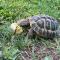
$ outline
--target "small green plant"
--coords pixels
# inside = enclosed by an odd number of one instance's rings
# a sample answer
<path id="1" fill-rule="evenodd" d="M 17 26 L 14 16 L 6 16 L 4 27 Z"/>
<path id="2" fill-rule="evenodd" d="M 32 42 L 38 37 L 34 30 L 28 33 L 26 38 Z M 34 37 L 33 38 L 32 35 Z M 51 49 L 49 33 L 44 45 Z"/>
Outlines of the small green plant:
<path id="1" fill-rule="evenodd" d="M 3 54 L 5 59 L 10 60 L 8 59 L 12 60 L 15 60 L 19 51 L 19 50 L 15 48 L 10 46 L 11 47 L 4 47 L 3 50 Z"/>

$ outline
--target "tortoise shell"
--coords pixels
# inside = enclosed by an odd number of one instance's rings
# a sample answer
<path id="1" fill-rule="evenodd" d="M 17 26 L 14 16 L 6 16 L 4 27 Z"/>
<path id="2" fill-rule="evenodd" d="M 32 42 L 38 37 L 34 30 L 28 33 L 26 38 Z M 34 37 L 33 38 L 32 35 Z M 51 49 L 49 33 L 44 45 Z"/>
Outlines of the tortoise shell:
<path id="1" fill-rule="evenodd" d="M 57 20 L 50 16 L 46 15 L 36 15 L 38 16 L 34 16 L 30 17 L 29 22 L 30 20 L 30 25 L 33 31 L 40 36 L 48 38 L 53 38 L 57 36 L 58 23 Z"/>
<path id="2" fill-rule="evenodd" d="M 36 16 L 32 16 L 30 20 L 30 23 L 33 27 L 35 24 L 35 28 L 37 26 L 41 28 L 47 29 L 48 30 L 52 30 L 53 31 L 58 29 L 58 24 L 57 20 L 50 16 L 46 15 L 38 15 Z"/>

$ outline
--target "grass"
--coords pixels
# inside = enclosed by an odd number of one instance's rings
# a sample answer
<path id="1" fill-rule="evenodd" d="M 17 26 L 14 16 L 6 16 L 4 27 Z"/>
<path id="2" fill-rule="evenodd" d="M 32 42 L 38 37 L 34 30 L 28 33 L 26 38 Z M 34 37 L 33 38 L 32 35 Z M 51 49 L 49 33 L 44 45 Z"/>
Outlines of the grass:
<path id="1" fill-rule="evenodd" d="M 25 35 L 24 37 L 24 34 L 16 36 L 15 37 L 13 40 L 13 44 L 12 46 L 11 42 L 12 44 L 11 39 L 13 35 L 12 32 L 11 32 L 9 27 L 11 23 L 23 18 L 25 18 L 31 16 L 40 14 L 44 14 L 49 15 L 57 19 L 58 21 L 60 18 L 60 0 L 0 0 L 0 22 L 3 22 L 3 25 L 0 25 L 0 45 L 2 46 L 3 50 L 4 58 L 6 58 L 8 60 L 10 59 L 13 60 L 13 58 L 17 57 L 15 56 L 17 49 L 21 50 L 27 47 L 28 46 L 32 45 L 36 43 L 37 43 L 41 42 L 39 43 L 44 44 L 42 45 L 48 48 L 49 46 L 49 48 L 53 47 L 57 47 L 57 49 L 60 45 L 59 39 L 57 40 L 55 39 L 54 41 L 56 40 L 56 42 L 55 42 L 48 40 L 40 39 L 38 41 L 37 37 L 36 39 L 30 39 L 32 40 L 28 39 Z M 11 52 L 12 51 L 15 53 L 10 54 Z M 33 52 L 34 48 L 32 51 L 34 54 L 34 50 Z M 35 58 L 35 57 L 36 56 L 32 57 Z M 60 47 L 59 50 L 60 52 Z M 33 53 L 32 56 L 34 55 Z"/>

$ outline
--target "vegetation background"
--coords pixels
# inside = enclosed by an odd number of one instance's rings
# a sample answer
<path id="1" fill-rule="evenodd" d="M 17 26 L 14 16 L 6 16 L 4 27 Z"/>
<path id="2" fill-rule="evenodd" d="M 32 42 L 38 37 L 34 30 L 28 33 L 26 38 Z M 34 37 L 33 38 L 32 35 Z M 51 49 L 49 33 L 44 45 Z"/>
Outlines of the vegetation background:
<path id="1" fill-rule="evenodd" d="M 28 37 L 24 35 L 24 33 L 20 35 L 15 36 L 15 38 L 13 38 L 13 34 L 10 29 L 9 27 L 11 23 L 23 18 L 24 18 L 35 15 L 42 14 L 50 15 L 51 16 L 58 20 L 60 20 L 60 0 L 0 0 L 0 49 L 1 47 L 0 51 L 2 48 L 3 54 L 3 58 L 7 60 L 19 60 L 18 57 L 19 56 L 21 55 L 21 51 L 25 49 L 25 48 L 29 48 L 29 46 L 32 46 L 33 47 L 32 50 L 32 60 L 39 60 L 35 58 L 34 47 L 36 45 L 36 43 L 38 43 L 42 45 L 42 49 L 41 50 L 45 48 L 53 48 L 51 47 L 55 48 L 57 53 L 59 53 L 60 56 L 60 43 L 59 39 L 60 41 L 59 37 L 58 39 L 54 39 L 54 41 L 50 40 L 42 39 L 44 38 L 36 39 L 38 38 L 34 39 L 30 39 L 32 40 L 28 39 Z M 49 57 L 46 57 L 45 60 L 48 60 Z M 20 60 L 23 60 L 21 58 L 20 56 Z"/>

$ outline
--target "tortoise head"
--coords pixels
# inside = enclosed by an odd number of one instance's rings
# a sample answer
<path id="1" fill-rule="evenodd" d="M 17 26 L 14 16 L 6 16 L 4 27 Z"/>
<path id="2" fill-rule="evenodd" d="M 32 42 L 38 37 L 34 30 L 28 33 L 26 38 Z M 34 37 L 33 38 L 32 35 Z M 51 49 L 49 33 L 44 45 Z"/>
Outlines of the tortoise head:
<path id="1" fill-rule="evenodd" d="M 13 32 L 13 33 L 18 34 L 22 33 L 23 31 L 22 27 L 20 26 L 16 23 L 12 23 L 10 27 Z"/>

